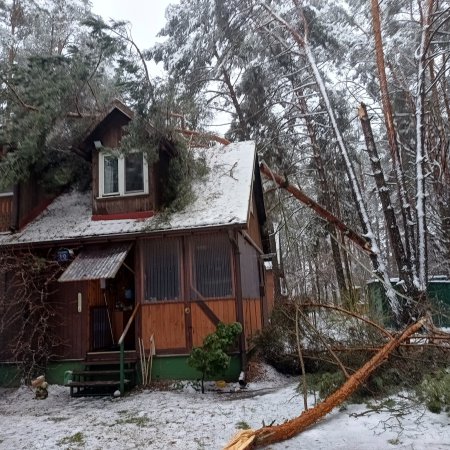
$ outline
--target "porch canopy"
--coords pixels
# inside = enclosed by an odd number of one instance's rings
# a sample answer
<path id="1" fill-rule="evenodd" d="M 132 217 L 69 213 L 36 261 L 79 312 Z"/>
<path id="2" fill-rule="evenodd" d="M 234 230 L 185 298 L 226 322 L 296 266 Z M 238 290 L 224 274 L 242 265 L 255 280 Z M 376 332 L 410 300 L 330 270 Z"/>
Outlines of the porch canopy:
<path id="1" fill-rule="evenodd" d="M 99 246 L 93 246 L 83 249 L 68 267 L 57 281 L 62 282 L 79 281 L 114 278 L 131 248 L 132 243 L 118 243 Z"/>

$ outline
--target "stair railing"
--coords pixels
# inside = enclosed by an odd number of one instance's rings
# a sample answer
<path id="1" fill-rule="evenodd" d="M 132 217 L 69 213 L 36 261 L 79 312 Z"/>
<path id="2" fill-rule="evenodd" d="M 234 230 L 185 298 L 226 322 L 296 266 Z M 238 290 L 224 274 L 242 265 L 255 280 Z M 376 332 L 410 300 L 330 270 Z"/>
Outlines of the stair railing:
<path id="1" fill-rule="evenodd" d="M 118 343 L 120 347 L 120 392 L 122 396 L 124 394 L 125 376 L 125 365 L 124 356 L 125 348 L 124 344 L 125 338 L 134 320 L 140 306 L 140 303 L 137 303 L 128 321 L 120 338 L 119 339 Z"/>

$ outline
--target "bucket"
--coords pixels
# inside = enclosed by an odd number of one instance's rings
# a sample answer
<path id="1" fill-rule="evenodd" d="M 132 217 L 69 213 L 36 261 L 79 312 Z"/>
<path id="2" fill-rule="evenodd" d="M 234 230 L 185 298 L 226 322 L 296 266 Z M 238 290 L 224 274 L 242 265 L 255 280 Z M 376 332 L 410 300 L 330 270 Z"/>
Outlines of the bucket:
<path id="1" fill-rule="evenodd" d="M 70 384 L 72 381 L 73 372 L 70 369 L 69 371 L 65 371 L 64 376 L 64 384 Z"/>

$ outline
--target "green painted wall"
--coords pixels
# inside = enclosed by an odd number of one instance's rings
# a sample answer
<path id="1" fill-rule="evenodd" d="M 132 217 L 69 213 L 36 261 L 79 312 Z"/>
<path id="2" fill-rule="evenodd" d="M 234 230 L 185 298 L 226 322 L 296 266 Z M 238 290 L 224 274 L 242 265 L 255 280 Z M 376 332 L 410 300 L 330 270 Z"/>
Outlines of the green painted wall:
<path id="1" fill-rule="evenodd" d="M 450 280 L 431 280 L 428 284 L 427 292 L 433 308 L 433 319 L 437 326 L 450 327 Z M 369 309 L 372 317 L 373 317 L 387 326 L 393 326 L 393 319 L 387 299 L 383 289 L 378 281 L 372 281 L 367 284 L 367 290 L 369 305 Z"/>
<path id="2" fill-rule="evenodd" d="M 83 366 L 82 366 L 81 362 L 77 361 L 59 361 L 57 362 L 53 362 L 48 365 L 46 373 L 46 379 L 48 383 L 53 384 L 59 384 L 63 385 L 65 381 L 64 376 L 66 371 L 81 370 Z"/>
<path id="3" fill-rule="evenodd" d="M 0 363 L 0 387 L 18 387 L 20 384 L 20 376 L 19 372 L 14 364 L 6 363 Z"/>
<path id="4" fill-rule="evenodd" d="M 161 356 L 153 358 L 152 376 L 152 380 L 196 380 L 201 378 L 201 374 L 189 366 L 187 363 L 188 356 Z M 47 380 L 51 384 L 64 384 L 64 376 L 66 371 L 75 370 L 79 370 L 83 367 L 80 361 L 57 361 L 49 364 L 45 375 Z M 0 387 L 17 387 L 20 383 L 20 377 L 16 368 L 13 364 L 0 364 Z M 227 381 L 237 381 L 241 369 L 241 365 L 239 355 L 233 355 L 231 361 L 230 366 L 225 373 L 218 376 L 214 379 L 223 379 Z M 140 366 L 137 364 L 137 377 L 140 378 Z"/>
<path id="5" fill-rule="evenodd" d="M 152 376 L 152 380 L 196 380 L 201 378 L 201 374 L 187 364 L 188 356 L 174 356 L 166 357 L 162 356 L 153 358 Z M 223 379 L 227 381 L 235 381 L 238 379 L 241 368 L 240 359 L 238 355 L 233 355 L 231 361 L 230 366 L 224 374 L 221 374 L 215 378 L 216 380 Z"/>

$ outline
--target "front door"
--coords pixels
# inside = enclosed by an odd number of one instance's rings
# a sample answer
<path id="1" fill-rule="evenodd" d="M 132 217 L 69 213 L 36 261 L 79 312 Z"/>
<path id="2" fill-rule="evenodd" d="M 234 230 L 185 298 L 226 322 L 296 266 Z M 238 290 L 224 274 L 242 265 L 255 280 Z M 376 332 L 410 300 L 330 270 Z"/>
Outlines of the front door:
<path id="1" fill-rule="evenodd" d="M 110 315 L 107 305 L 103 306 L 97 306 L 91 307 L 90 312 L 91 334 L 92 339 L 91 346 L 91 350 L 94 351 L 110 350 L 113 345 L 113 341 L 112 324 L 110 319 Z"/>
<path id="2" fill-rule="evenodd" d="M 134 282 L 134 275 L 128 267 L 122 266 L 117 273 L 115 278 L 104 280 L 95 280 L 90 282 L 89 295 L 90 315 L 90 347 L 91 351 L 100 351 L 117 350 L 119 340 L 123 333 L 133 311 L 135 305 Z M 135 339 L 134 324 L 132 324 L 125 337 L 125 345 L 126 349 L 135 349 Z"/>

